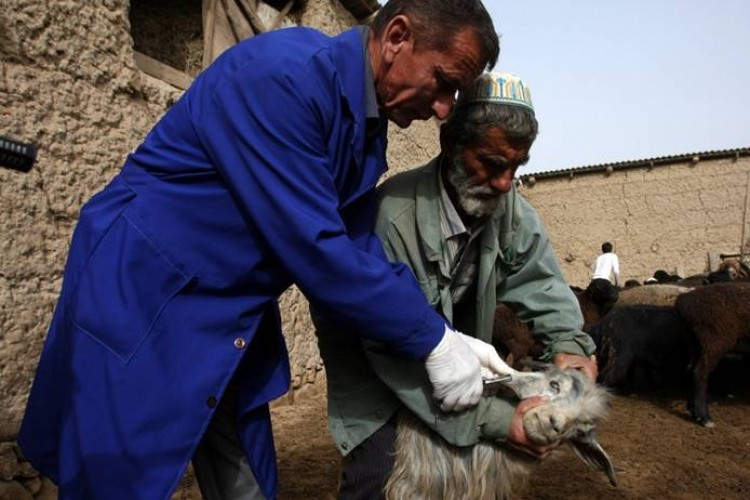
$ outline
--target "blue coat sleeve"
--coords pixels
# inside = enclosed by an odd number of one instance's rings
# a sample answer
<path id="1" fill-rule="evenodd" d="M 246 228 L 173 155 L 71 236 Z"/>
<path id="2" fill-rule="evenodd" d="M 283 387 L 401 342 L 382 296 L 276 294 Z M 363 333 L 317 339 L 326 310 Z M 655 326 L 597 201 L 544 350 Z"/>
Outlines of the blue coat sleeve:
<path id="1" fill-rule="evenodd" d="M 331 150 L 351 123 L 343 119 L 340 85 L 334 66 L 324 57 L 312 57 L 303 68 L 277 57 L 268 56 L 245 65 L 191 102 L 192 120 L 205 149 L 226 181 L 229 189 L 260 240 L 259 244 L 266 245 L 317 310 L 327 318 L 367 338 L 386 342 L 393 348 L 415 358 L 425 357 L 442 337 L 444 321 L 427 303 L 411 274 L 403 269 L 390 267 L 370 226 L 354 242 L 340 211 L 340 188 L 350 181 L 352 164 L 338 164 L 330 158 L 347 157 Z"/>

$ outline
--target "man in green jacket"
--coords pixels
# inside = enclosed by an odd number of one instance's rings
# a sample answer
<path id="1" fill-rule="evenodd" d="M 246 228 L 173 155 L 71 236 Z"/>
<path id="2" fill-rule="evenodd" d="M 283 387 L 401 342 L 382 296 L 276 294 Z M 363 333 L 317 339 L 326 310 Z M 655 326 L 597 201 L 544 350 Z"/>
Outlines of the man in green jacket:
<path id="1" fill-rule="evenodd" d="M 409 265 L 428 299 L 457 330 L 490 343 L 495 309 L 499 302 L 509 305 L 524 322 L 532 326 L 533 335 L 546 346 L 541 359 L 582 369 L 595 381 L 596 365 L 591 358 L 595 347 L 590 337 L 581 330 L 583 322 L 579 306 L 556 261 L 544 226 L 530 204 L 516 190 L 513 180 L 517 168 L 527 162 L 538 128 L 528 89 L 519 78 L 509 74 L 491 73 L 483 75 L 460 96 L 452 116 L 440 129 L 441 154 L 425 166 L 397 175 L 380 185 L 376 230 L 391 261 Z M 432 398 L 430 386 L 423 365 L 404 359 L 373 342 L 362 343 L 358 337 L 317 319 L 319 345 L 327 372 L 329 427 L 344 460 L 339 498 L 379 498 L 392 466 L 397 410 L 405 406 L 450 443 L 468 447 L 482 439 L 503 443 L 542 459 L 553 449 L 527 440 L 521 423 L 524 413 L 544 401 L 537 397 L 520 402 L 515 398 L 484 397 L 477 406 L 461 413 L 444 413 Z"/>

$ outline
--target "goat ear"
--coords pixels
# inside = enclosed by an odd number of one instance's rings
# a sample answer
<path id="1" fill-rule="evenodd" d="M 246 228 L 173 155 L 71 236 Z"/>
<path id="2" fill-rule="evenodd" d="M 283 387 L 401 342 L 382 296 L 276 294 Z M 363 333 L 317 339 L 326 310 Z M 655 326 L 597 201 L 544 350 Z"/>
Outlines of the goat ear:
<path id="1" fill-rule="evenodd" d="M 589 434 L 584 438 L 580 440 L 570 440 L 569 442 L 577 455 L 588 465 L 593 468 L 605 473 L 609 479 L 612 486 L 617 486 L 614 467 L 608 455 L 597 441 L 594 435 Z"/>

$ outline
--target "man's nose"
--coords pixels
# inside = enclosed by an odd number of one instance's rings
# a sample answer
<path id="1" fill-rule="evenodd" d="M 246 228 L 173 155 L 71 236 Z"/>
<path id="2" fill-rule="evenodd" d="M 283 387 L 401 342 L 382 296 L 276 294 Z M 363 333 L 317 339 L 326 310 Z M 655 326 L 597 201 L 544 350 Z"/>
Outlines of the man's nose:
<path id="1" fill-rule="evenodd" d="M 493 177 L 490 181 L 490 186 L 495 190 L 501 193 L 506 193 L 510 191 L 512 187 L 513 179 L 514 174 L 513 169 L 507 168 Z"/>
<path id="2" fill-rule="evenodd" d="M 455 103 L 455 95 L 451 93 L 442 93 L 437 96 L 433 102 L 432 107 L 433 112 L 436 117 L 441 120 L 445 120 L 450 114 Z"/>

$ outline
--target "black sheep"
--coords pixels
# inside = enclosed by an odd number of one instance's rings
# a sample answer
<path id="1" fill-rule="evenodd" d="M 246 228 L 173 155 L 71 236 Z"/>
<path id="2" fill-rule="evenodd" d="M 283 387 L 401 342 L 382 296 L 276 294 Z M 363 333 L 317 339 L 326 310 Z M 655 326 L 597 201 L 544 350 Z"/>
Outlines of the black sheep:
<path id="1" fill-rule="evenodd" d="M 690 359 L 692 337 L 684 321 L 673 307 L 645 305 L 615 306 L 596 324 L 589 331 L 597 346 L 600 381 L 606 385 L 628 392 L 643 388 L 649 389 L 662 388 L 666 382 L 672 386 L 684 385 L 688 380 L 687 370 Z"/>
<path id="2" fill-rule="evenodd" d="M 706 427 L 714 427 L 708 411 L 707 400 L 707 387 L 709 377 L 721 359 L 729 352 L 737 347 L 743 339 L 750 339 L 750 282 L 732 282 L 730 283 L 719 283 L 699 288 L 680 295 L 675 302 L 676 309 L 694 333 L 697 348 L 694 354 L 691 366 L 693 382 L 693 394 L 688 406 L 693 418 Z"/>

